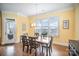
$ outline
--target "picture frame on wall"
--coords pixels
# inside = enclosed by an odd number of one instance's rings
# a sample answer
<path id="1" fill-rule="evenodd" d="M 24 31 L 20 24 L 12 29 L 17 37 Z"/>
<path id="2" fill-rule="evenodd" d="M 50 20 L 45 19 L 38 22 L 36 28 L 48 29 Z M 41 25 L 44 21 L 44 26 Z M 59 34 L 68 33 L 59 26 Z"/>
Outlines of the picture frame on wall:
<path id="1" fill-rule="evenodd" d="M 64 20 L 63 24 L 64 22 L 63 26 L 64 24 L 64 29 L 69 29 L 69 20 Z"/>

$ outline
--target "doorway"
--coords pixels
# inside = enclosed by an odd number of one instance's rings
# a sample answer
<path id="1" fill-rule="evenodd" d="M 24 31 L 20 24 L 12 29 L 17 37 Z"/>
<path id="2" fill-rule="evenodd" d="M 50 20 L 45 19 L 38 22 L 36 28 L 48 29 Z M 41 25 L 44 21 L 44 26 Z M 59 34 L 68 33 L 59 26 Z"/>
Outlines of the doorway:
<path id="1" fill-rule="evenodd" d="M 6 28 L 5 33 L 5 38 L 6 44 L 11 43 L 15 43 L 15 19 L 6 19 L 5 26 L 5 30 Z"/>

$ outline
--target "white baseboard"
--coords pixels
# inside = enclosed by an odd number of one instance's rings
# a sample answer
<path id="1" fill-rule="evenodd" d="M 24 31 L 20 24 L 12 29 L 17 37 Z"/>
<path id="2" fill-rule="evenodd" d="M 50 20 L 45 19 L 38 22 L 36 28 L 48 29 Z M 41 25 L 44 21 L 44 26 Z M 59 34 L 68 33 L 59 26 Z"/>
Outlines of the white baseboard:
<path id="1" fill-rule="evenodd" d="M 3 42 L 2 41 L 1 45 L 7 44 L 9 43 Z M 20 43 L 20 41 L 16 41 L 13 43 Z"/>
<path id="2" fill-rule="evenodd" d="M 68 43 L 64 43 L 58 42 L 53 42 L 53 44 L 56 44 L 64 46 L 68 46 Z"/>
<path id="3" fill-rule="evenodd" d="M 15 43 L 20 43 L 20 41 L 16 41 Z"/>

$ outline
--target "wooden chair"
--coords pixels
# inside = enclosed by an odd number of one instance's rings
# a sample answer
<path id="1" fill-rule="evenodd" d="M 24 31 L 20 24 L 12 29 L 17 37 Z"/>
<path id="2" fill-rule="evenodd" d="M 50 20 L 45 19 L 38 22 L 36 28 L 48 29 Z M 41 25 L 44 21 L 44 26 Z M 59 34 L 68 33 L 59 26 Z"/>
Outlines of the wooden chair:
<path id="1" fill-rule="evenodd" d="M 34 35 L 38 37 L 39 37 L 39 33 L 35 33 Z"/>
<path id="2" fill-rule="evenodd" d="M 29 37 L 30 41 L 29 40 L 30 44 L 30 54 L 33 48 L 34 50 L 35 48 L 35 57 L 37 55 L 36 52 L 37 54 L 37 49 L 39 45 L 36 41 L 36 39 L 39 37 Z"/>
<path id="3" fill-rule="evenodd" d="M 28 53 L 29 45 L 29 39 L 27 39 L 27 36 L 22 35 L 22 40 L 23 48 L 23 52 L 26 45 L 27 47 L 27 51 Z"/>
<path id="4" fill-rule="evenodd" d="M 27 36 L 28 38 L 28 33 L 23 33 L 20 37 L 20 44 L 22 41 L 22 36 Z"/>
<path id="5" fill-rule="evenodd" d="M 42 47 L 42 54 L 43 52 L 43 48 L 47 48 L 46 49 L 47 54 L 45 55 L 48 55 L 48 51 L 49 51 L 49 55 L 51 55 L 52 49 L 52 44 L 53 38 L 52 36 L 49 44 L 43 44 Z"/>

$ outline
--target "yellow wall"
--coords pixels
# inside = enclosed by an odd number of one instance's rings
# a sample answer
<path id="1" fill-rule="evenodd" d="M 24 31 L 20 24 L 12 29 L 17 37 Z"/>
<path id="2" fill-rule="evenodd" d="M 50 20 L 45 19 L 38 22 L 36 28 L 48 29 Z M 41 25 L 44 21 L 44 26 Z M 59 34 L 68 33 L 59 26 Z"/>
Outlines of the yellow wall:
<path id="1" fill-rule="evenodd" d="M 19 42 L 20 40 L 20 35 L 25 32 L 28 32 L 28 30 L 27 30 L 23 32 L 22 29 L 22 24 L 26 24 L 26 26 L 29 22 L 28 21 L 28 17 L 17 15 L 16 13 L 10 12 L 2 12 L 2 16 L 3 26 L 3 32 L 2 30 L 3 34 L 2 32 L 3 36 L 2 34 L 3 39 L 2 40 L 2 44 L 4 44 L 5 40 L 4 31 L 5 33 L 4 28 L 5 30 L 4 25 L 4 19 L 9 18 L 15 19 L 16 25 L 16 41 L 14 42 Z"/>
<path id="2" fill-rule="evenodd" d="M 79 3 L 77 6 L 76 4 L 75 11 L 75 39 L 78 40 L 79 40 Z"/>
<path id="3" fill-rule="evenodd" d="M 43 14 L 37 15 L 39 16 L 34 16 L 30 17 L 30 22 L 34 21 L 35 20 L 37 19 L 35 18 L 42 19 L 47 18 L 51 16 L 59 16 L 59 36 L 58 37 L 54 37 L 54 41 L 53 42 L 57 44 L 64 45 L 68 45 L 69 38 L 70 39 L 74 39 L 74 35 L 75 27 L 75 22 L 74 18 L 75 20 L 74 13 L 75 15 L 74 10 L 75 9 L 68 9 L 70 10 L 66 10 L 57 12 L 51 12 Z M 70 20 L 69 21 L 69 29 L 64 29 L 63 26 L 63 21 L 66 19 Z M 33 29 L 31 28 L 32 31 L 29 33 L 33 33 L 34 29 L 33 27 Z"/>
<path id="4" fill-rule="evenodd" d="M 27 17 L 19 16 L 17 16 L 16 23 L 16 33 L 18 40 L 19 43 L 20 35 L 22 35 L 24 33 L 28 33 L 27 25 L 26 27 L 26 31 L 22 31 L 22 24 L 24 24 L 28 25 L 29 24 L 28 19 Z"/>

